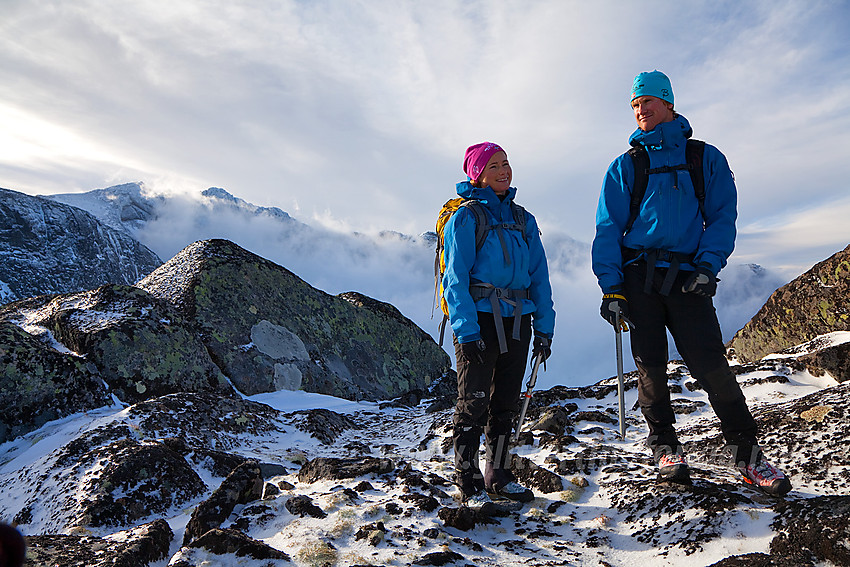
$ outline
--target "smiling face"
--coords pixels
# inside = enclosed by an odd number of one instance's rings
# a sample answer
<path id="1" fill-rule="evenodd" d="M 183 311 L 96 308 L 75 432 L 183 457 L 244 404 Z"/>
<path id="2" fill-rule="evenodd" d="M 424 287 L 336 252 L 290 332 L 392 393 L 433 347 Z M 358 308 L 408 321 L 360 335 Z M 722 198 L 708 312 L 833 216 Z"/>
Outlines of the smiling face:
<path id="1" fill-rule="evenodd" d="M 674 119 L 673 105 L 659 98 L 653 96 L 645 95 L 634 99 L 631 103 L 637 123 L 640 129 L 646 132 L 653 130 L 658 124 L 671 121 Z"/>
<path id="2" fill-rule="evenodd" d="M 498 151 L 491 157 L 477 181 L 481 187 L 486 187 L 489 185 L 497 195 L 503 195 L 508 191 L 512 178 L 512 170 L 505 151 Z"/>

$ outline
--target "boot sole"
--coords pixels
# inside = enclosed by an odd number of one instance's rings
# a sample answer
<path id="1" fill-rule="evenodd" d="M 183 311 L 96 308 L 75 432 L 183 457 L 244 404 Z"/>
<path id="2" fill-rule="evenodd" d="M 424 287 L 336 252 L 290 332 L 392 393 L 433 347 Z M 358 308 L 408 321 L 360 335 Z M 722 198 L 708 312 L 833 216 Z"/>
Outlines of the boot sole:
<path id="1" fill-rule="evenodd" d="M 531 502 L 534 498 L 533 492 L 529 492 L 518 494 L 506 494 L 498 492 L 488 491 L 487 492 L 491 499 L 498 500 L 507 500 L 513 502 L 526 503 Z"/>

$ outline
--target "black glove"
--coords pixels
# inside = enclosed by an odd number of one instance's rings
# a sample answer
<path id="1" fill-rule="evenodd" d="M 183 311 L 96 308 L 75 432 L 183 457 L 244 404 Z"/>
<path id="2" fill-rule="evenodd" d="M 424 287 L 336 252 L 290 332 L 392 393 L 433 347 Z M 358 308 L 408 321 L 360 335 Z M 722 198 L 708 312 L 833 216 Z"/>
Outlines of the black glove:
<path id="1" fill-rule="evenodd" d="M 460 346 L 463 357 L 471 364 L 484 364 L 485 360 L 484 357 L 484 353 L 486 350 L 486 345 L 482 338 L 475 341 L 460 344 Z"/>
<path id="2" fill-rule="evenodd" d="M 538 335 L 533 338 L 532 358 L 536 359 L 537 355 L 542 353 L 542 358 L 541 362 L 545 362 L 551 355 L 551 339 Z"/>
<path id="3" fill-rule="evenodd" d="M 600 310 L 601 316 L 613 326 L 616 326 L 616 314 L 619 310 L 619 317 L 621 329 L 627 332 L 632 325 L 628 319 L 629 313 L 628 302 L 621 292 L 616 292 L 612 293 L 607 293 L 603 295 L 602 304 Z"/>
<path id="4" fill-rule="evenodd" d="M 685 293 L 693 293 L 702 296 L 711 297 L 715 295 L 717 287 L 717 279 L 713 272 L 706 266 L 700 264 L 696 269 L 688 278 L 681 289 Z"/>

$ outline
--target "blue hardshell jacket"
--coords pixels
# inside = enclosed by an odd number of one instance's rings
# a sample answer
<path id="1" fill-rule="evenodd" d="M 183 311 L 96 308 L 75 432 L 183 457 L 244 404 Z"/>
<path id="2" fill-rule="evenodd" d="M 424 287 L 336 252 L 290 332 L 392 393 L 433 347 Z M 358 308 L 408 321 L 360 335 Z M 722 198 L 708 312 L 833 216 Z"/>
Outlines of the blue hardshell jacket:
<path id="1" fill-rule="evenodd" d="M 659 250 L 694 255 L 694 264 L 682 263 L 680 270 L 694 270 L 697 265 L 704 266 L 716 275 L 725 265 L 733 250 L 736 235 L 737 193 L 732 173 L 725 157 L 716 147 L 706 144 L 703 159 L 705 185 L 704 218 L 700 211 L 689 172 L 685 170 L 650 174 L 644 199 L 632 229 L 623 237 L 623 232 L 630 216 L 631 189 L 634 182 L 634 168 L 632 158 L 626 153 L 618 157 L 609 167 L 604 179 L 596 214 L 596 233 L 592 246 L 592 269 L 604 294 L 621 290 L 623 282 L 623 247 L 640 250 Z M 650 159 L 650 168 L 685 164 L 686 141 L 693 133 L 688 121 L 680 114 L 671 121 L 660 124 L 647 133 L 638 128 L 630 137 L 630 145 L 645 145 Z M 669 265 L 659 261 L 658 266 Z"/>
<path id="2" fill-rule="evenodd" d="M 452 329 L 459 343 L 473 342 L 481 338 L 477 312 L 493 312 L 488 298 L 474 302 L 470 293 L 470 283 L 488 283 L 503 289 L 530 289 L 530 299 L 523 299 L 523 314 L 532 314 L 533 328 L 536 335 L 553 338 L 555 315 L 547 262 L 536 219 L 526 211 L 526 241 L 519 230 L 504 230 L 511 262 L 506 264 L 502 247 L 495 229 L 489 231 L 481 248 L 476 251 L 474 214 L 465 207 L 461 207 L 449 220 L 444 229 L 444 250 L 446 267 L 442 281 Z M 476 188 L 468 180 L 457 184 L 458 196 L 479 200 L 491 217 L 491 223 L 514 223 L 510 203 L 516 195 L 516 188 L 509 188 L 506 198 L 502 201 L 490 187 Z M 500 299 L 501 316 L 508 317 L 514 315 L 514 307 Z"/>

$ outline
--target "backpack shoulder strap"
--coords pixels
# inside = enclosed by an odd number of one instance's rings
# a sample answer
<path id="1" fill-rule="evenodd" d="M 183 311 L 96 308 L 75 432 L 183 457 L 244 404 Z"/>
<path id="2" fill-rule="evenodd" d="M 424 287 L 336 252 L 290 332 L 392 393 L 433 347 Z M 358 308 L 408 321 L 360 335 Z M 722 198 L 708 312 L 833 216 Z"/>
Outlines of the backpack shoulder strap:
<path id="1" fill-rule="evenodd" d="M 523 238 L 526 242 L 528 241 L 527 234 L 527 218 L 526 209 L 512 200 L 511 199 L 510 204 L 514 221 L 521 233 Z"/>
<path id="2" fill-rule="evenodd" d="M 704 141 L 693 139 L 688 139 L 686 147 L 686 160 L 693 185 L 703 219 L 705 219 L 705 185 L 703 165 L 703 158 L 705 145 Z"/>
<path id="3" fill-rule="evenodd" d="M 631 157 L 634 168 L 634 177 L 631 195 L 629 213 L 629 218 L 623 232 L 624 235 L 630 231 L 639 214 L 640 207 L 644 197 L 648 182 L 648 172 L 650 164 L 648 152 L 644 146 L 638 145 L 629 149 L 627 153 Z"/>
<path id="4" fill-rule="evenodd" d="M 472 212 L 475 220 L 476 250 L 480 250 L 490 228 L 490 224 L 487 213 L 482 203 L 475 199 L 467 199 L 460 206 L 465 207 Z"/>

